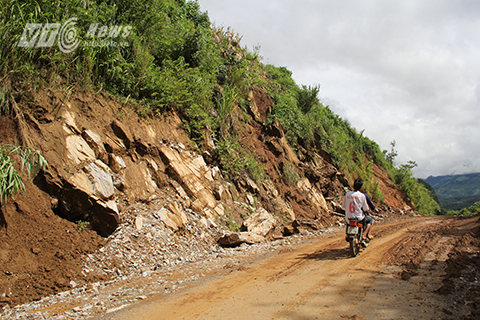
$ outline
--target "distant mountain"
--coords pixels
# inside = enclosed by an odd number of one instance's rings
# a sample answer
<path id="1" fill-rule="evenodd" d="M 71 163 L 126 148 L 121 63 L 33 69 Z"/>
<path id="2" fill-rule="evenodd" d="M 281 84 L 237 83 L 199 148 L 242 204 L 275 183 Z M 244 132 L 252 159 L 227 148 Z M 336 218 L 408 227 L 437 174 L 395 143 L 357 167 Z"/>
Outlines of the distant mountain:
<path id="1" fill-rule="evenodd" d="M 480 200 L 480 173 L 472 173 L 469 174 L 437 176 L 437 177 L 430 176 L 424 180 L 431 184 L 434 189 L 443 208 L 447 210 L 459 210 L 470 206 Z"/>

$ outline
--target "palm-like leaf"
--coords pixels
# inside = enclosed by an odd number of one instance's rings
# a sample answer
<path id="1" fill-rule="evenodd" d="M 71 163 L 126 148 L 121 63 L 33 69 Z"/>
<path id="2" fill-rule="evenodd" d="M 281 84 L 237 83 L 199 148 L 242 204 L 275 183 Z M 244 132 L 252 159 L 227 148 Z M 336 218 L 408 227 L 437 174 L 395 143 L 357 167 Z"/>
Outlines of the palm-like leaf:
<path id="1" fill-rule="evenodd" d="M 25 185 L 20 175 L 14 167 L 14 163 L 11 157 L 12 154 L 16 153 L 20 156 L 21 166 L 22 170 L 26 169 L 30 178 L 32 178 L 42 169 L 46 168 L 48 164 L 44 157 L 40 153 L 38 150 L 26 147 L 23 148 L 18 146 L 6 145 L 0 148 L 0 201 L 2 202 L 11 196 L 12 196 L 21 190 L 25 190 Z"/>

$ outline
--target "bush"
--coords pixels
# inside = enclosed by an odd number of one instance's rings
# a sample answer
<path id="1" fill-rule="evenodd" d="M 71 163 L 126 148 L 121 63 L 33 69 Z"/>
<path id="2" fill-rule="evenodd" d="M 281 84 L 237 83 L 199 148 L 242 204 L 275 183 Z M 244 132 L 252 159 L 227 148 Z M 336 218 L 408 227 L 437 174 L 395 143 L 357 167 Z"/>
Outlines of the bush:
<path id="1" fill-rule="evenodd" d="M 432 192 L 427 189 L 424 184 L 420 183 L 413 175 L 412 169 L 418 165 L 413 161 L 409 161 L 409 162 L 391 170 L 391 178 L 395 183 L 411 200 L 418 212 L 423 215 L 433 215 L 441 209 L 438 204 L 434 199 Z"/>
<path id="2" fill-rule="evenodd" d="M 266 178 L 265 177 L 264 170 L 260 163 L 257 161 L 255 152 L 253 152 L 242 146 L 236 138 L 228 135 L 219 140 L 217 143 L 217 147 L 221 161 L 222 169 L 231 177 L 244 173 L 248 174 L 257 182 Z"/>

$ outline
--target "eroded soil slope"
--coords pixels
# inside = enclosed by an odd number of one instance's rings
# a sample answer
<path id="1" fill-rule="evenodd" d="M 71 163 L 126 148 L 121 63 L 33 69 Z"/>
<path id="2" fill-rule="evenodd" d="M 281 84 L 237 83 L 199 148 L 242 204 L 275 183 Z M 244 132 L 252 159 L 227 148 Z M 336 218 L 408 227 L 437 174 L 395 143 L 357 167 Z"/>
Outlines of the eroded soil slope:
<path id="1" fill-rule="evenodd" d="M 82 270 L 81 257 L 100 248 L 106 241 L 96 233 L 90 230 L 80 230 L 78 225 L 54 214 L 51 207 L 50 196 L 39 189 L 31 182 L 24 172 L 23 179 L 26 186 L 26 193 L 19 192 L 14 198 L 8 200 L 0 206 L 0 305 L 13 304 L 39 299 L 44 296 L 71 288 L 70 281 L 77 279 Z M 18 131 L 15 124 L 3 115 L 0 119 L 0 141 L 19 145 Z M 91 278 L 86 281 L 100 280 L 97 278 Z"/>
<path id="2" fill-rule="evenodd" d="M 147 206 L 153 201 L 169 199 L 179 204 L 179 211 L 196 211 L 194 197 L 183 202 L 178 179 L 163 161 L 159 150 L 171 143 L 190 154 L 190 142 L 179 115 L 173 112 L 166 112 L 157 119 L 139 118 L 133 107 L 120 103 L 109 95 L 86 90 L 75 90 L 70 94 L 61 87 L 36 93 L 18 93 L 16 109 L 0 117 L 0 144 L 28 145 L 42 151 L 50 166 L 31 182 L 25 175 L 26 192 L 17 195 L 0 206 L 0 306 L 13 306 L 98 281 L 113 279 L 126 270 L 119 270 L 114 274 L 85 274 L 82 270 L 85 255 L 98 252 L 117 225 L 102 229 L 102 221 L 89 221 L 88 213 L 78 216 L 67 216 L 64 210 L 73 208 L 62 200 L 68 190 L 65 177 L 70 177 L 81 171 L 85 163 L 74 163 L 68 160 L 67 144 L 68 138 L 93 130 L 99 135 L 108 154 L 101 155 L 107 158 L 112 155 L 122 158 L 128 167 L 121 183 L 117 186 L 110 200 L 114 201 L 120 213 L 115 224 L 133 226 L 138 210 L 137 203 Z M 280 227 L 293 231 L 291 224 L 293 219 L 306 222 L 305 229 L 312 225 L 315 229 L 326 228 L 340 223 L 341 218 L 331 213 L 338 208 L 348 182 L 333 164 L 325 153 L 302 150 L 297 155 L 286 142 L 283 130 L 277 123 L 267 128 L 262 124 L 270 112 L 273 102 L 263 91 L 251 93 L 251 112 L 243 124 L 245 129 L 242 141 L 260 161 L 273 184 L 273 188 L 264 183 L 252 185 L 246 174 L 221 183 L 229 185 L 228 198 L 214 199 L 224 205 L 230 215 L 222 217 L 224 221 L 235 219 L 238 226 L 252 207 L 263 207 L 273 214 L 279 213 L 286 219 Z M 387 203 L 382 206 L 383 214 L 395 216 L 405 214 L 410 204 L 379 169 L 375 173 Z M 288 184 L 282 176 L 283 167 L 293 165 L 301 178 L 301 186 Z M 214 149 L 203 155 L 207 166 L 212 167 L 218 165 Z M 147 186 L 139 177 L 146 172 L 154 172 L 149 179 L 154 182 Z M 94 199 L 90 197 L 77 204 L 89 206 Z M 319 199 L 322 207 L 312 207 L 312 202 Z M 171 241 L 169 251 L 176 250 L 175 242 Z M 132 240 L 140 248 L 144 242 Z M 148 270 L 155 270 L 159 266 L 151 265 Z M 170 231 L 173 240 L 177 232 Z M 91 161 L 109 161 L 99 158 Z M 128 215 L 121 215 L 129 209 Z M 123 136 L 130 131 L 131 136 Z"/>

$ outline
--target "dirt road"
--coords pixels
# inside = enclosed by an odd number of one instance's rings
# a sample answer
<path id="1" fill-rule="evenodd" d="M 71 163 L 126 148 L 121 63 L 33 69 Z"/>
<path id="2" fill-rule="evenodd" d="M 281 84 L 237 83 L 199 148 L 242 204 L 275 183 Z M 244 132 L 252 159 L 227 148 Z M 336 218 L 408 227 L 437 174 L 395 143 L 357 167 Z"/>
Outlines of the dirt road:
<path id="1" fill-rule="evenodd" d="M 477 218 L 455 220 L 437 217 L 412 219 L 376 226 L 376 237 L 367 248 L 354 258 L 348 256 L 347 243 L 342 232 L 314 241 L 286 252 L 280 252 L 249 265 L 241 267 L 226 275 L 211 279 L 181 292 L 148 300 L 131 308 L 103 317 L 114 319 L 440 319 L 459 319 L 476 310 L 474 306 L 478 301 L 467 301 L 469 292 L 452 289 L 453 274 L 449 274 L 448 254 L 454 249 L 460 252 L 468 251 L 473 258 L 478 252 Z"/>

